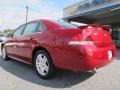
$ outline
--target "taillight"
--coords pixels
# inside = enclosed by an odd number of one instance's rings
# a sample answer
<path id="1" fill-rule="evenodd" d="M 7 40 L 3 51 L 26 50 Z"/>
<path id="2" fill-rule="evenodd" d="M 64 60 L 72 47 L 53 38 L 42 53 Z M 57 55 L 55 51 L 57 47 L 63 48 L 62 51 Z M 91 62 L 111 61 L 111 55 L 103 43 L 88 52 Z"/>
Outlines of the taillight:
<path id="1" fill-rule="evenodd" d="M 93 41 L 91 37 L 92 36 L 89 36 L 85 38 L 85 41 Z"/>
<path id="2" fill-rule="evenodd" d="M 82 34 L 83 40 L 87 41 L 91 40 L 89 41 L 92 41 L 91 34 L 92 34 L 94 30 L 95 29 L 91 27 L 90 29 L 89 27 L 86 29 L 84 29 Z"/>
<path id="3" fill-rule="evenodd" d="M 91 35 L 92 31 L 87 30 L 89 29 L 84 29 L 86 30 L 83 30 L 82 34 L 78 34 L 74 36 L 70 42 L 67 43 L 70 45 L 93 45 L 94 43 L 90 35 Z"/>

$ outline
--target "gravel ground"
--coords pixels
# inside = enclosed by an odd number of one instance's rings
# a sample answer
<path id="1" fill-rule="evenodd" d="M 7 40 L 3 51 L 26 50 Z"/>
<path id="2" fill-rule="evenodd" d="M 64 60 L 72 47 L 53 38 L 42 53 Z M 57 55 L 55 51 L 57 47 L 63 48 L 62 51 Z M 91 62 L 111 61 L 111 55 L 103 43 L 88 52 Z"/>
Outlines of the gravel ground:
<path id="1" fill-rule="evenodd" d="M 83 73 L 79 72 L 63 71 L 58 71 L 56 75 L 53 79 L 49 80 L 43 80 L 39 78 L 34 70 L 31 66 L 24 64 L 20 62 L 14 61 L 15 60 L 3 61 L 0 57 L 0 90 L 120 90 L 120 50 L 118 50 L 117 60 L 115 61 L 111 64 L 105 67 L 98 70 L 97 71 L 96 73 L 86 72 Z"/>

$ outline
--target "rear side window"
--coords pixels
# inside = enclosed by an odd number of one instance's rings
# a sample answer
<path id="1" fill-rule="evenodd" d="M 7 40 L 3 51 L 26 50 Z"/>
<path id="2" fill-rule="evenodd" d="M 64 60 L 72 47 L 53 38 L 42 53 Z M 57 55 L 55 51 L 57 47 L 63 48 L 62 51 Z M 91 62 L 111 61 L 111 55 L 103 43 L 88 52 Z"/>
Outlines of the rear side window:
<path id="1" fill-rule="evenodd" d="M 17 30 L 16 28 L 16 30 L 13 34 L 13 37 L 20 36 L 22 33 L 25 27 L 25 25 L 20 26 Z"/>
<path id="2" fill-rule="evenodd" d="M 38 33 L 40 31 L 44 31 L 45 30 L 45 26 L 41 23 L 39 23 L 38 28 Z"/>
<path id="3" fill-rule="evenodd" d="M 23 33 L 23 35 L 31 34 L 35 32 L 37 28 L 38 24 L 39 23 L 31 23 L 27 24 L 27 25 Z"/>

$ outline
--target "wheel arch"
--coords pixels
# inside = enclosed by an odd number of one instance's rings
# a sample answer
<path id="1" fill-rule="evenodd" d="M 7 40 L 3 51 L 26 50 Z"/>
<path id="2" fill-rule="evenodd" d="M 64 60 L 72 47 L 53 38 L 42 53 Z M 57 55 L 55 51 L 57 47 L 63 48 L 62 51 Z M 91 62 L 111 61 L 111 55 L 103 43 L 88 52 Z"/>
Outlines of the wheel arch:
<path id="1" fill-rule="evenodd" d="M 46 48 L 39 46 L 37 47 L 35 47 L 32 52 L 32 57 L 33 63 L 32 63 L 34 66 L 34 59 L 35 55 L 38 50 L 42 50 L 46 52 L 47 52 L 51 59 L 52 60 L 52 58 L 49 52 Z M 52 62 L 53 62 L 54 61 L 52 61 Z"/>

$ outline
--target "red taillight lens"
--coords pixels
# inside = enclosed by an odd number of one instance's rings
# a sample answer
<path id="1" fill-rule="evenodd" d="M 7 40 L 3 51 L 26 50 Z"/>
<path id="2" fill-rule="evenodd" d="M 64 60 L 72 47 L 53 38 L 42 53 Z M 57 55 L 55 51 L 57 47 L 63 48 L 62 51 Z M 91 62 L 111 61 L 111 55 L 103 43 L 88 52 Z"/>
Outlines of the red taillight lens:
<path id="1" fill-rule="evenodd" d="M 92 34 L 94 29 L 90 28 L 92 29 L 84 29 L 82 34 L 83 38 L 83 40 L 88 41 L 92 41 L 91 34 Z"/>
<path id="2" fill-rule="evenodd" d="M 94 43 L 91 37 L 92 32 L 93 34 L 94 28 L 86 28 L 86 30 L 85 28 L 81 34 L 76 34 L 68 44 L 71 45 L 93 45 Z"/>
<path id="3" fill-rule="evenodd" d="M 78 34 L 74 36 L 70 42 L 67 43 L 70 45 L 93 45 L 94 43 L 92 40 L 91 36 L 89 35 L 92 33 L 88 32 L 83 32 L 83 34 Z"/>
<path id="4" fill-rule="evenodd" d="M 93 41 L 91 37 L 92 36 L 87 36 L 89 37 L 86 37 L 85 41 Z"/>

